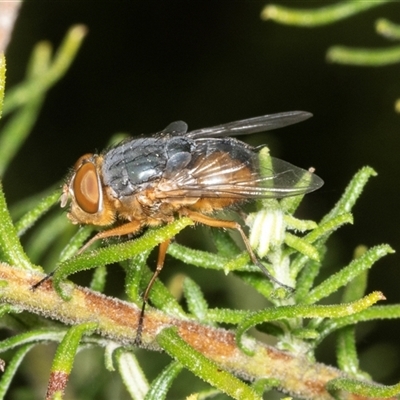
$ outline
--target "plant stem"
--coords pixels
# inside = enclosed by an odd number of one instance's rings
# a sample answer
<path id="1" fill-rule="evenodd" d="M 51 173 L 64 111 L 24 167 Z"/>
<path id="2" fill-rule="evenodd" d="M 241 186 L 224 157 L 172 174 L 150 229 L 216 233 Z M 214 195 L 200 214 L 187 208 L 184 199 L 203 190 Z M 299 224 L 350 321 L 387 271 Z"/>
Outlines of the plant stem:
<path id="1" fill-rule="evenodd" d="M 344 373 L 334 368 L 311 362 L 308 358 L 281 351 L 252 339 L 245 339 L 247 347 L 251 347 L 255 354 L 253 357 L 247 356 L 236 345 L 234 332 L 202 325 L 188 320 L 180 320 L 149 308 L 145 317 L 143 335 L 143 346 L 150 349 L 159 349 L 156 339 L 159 332 L 165 328 L 175 326 L 180 337 L 191 347 L 219 365 L 225 370 L 232 371 L 239 377 L 252 380 L 271 378 L 278 380 L 280 389 L 295 396 L 307 399 L 332 400 L 333 398 L 324 387 L 330 380 L 338 378 L 348 378 Z M 32 287 L 43 275 L 22 270 L 0 262 L 0 279 L 8 283 L 0 288 L 0 301 L 14 305 L 28 311 L 72 325 L 90 322 L 97 323 L 96 333 L 125 345 L 134 345 L 140 310 L 136 305 L 103 295 L 75 285 L 70 287 L 71 301 L 65 301 L 55 292 L 50 281 L 45 282 L 33 292 Z M 341 398 L 351 400 L 368 398 L 344 393 Z"/>

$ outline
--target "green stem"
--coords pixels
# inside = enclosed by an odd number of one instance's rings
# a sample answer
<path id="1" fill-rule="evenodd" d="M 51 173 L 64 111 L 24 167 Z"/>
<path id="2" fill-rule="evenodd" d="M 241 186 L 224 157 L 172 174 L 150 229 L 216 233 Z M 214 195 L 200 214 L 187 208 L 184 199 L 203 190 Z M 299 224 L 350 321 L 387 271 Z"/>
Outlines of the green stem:
<path id="1" fill-rule="evenodd" d="M 6 201 L 1 182 L 0 184 L 0 249 L 3 256 L 3 260 L 12 265 L 15 265 L 21 268 L 32 270 L 33 268 L 38 269 L 31 262 L 29 258 L 26 254 L 20 242 L 15 228 L 7 207 Z"/>
<path id="2" fill-rule="evenodd" d="M 347 65 L 363 66 L 368 67 L 379 67 L 399 63 L 400 61 L 400 46 L 395 46 L 383 49 L 367 49 L 353 48 L 342 46 L 334 46 L 328 49 L 326 57 L 329 62 Z"/>
<path id="3" fill-rule="evenodd" d="M 360 0 L 346 0 L 335 4 L 314 9 L 294 9 L 277 5 L 268 5 L 262 10 L 261 17 L 264 20 L 273 20 L 276 22 L 289 25 L 305 27 L 315 27 L 334 23 L 371 8 L 376 7 L 391 1 L 392 0 L 359 1 Z"/>
<path id="4" fill-rule="evenodd" d="M 381 18 L 376 21 L 375 28 L 377 33 L 389 39 L 396 40 L 400 40 L 400 25 L 392 22 L 386 19 Z"/>

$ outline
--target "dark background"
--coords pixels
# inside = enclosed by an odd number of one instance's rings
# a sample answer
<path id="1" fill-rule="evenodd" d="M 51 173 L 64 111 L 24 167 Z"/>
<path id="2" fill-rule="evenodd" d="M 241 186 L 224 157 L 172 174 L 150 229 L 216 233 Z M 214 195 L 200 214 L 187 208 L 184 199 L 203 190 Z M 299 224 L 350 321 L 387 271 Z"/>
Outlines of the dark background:
<path id="1" fill-rule="evenodd" d="M 355 225 L 342 228 L 331 241 L 330 268 L 339 269 L 350 261 L 354 248 L 359 244 L 370 246 L 386 242 L 399 249 L 399 191 L 400 167 L 398 162 L 400 116 L 394 112 L 394 102 L 400 95 L 399 65 L 377 68 L 350 67 L 330 64 L 324 60 L 327 47 L 336 44 L 360 47 L 386 47 L 393 44 L 374 33 L 374 23 L 378 17 L 387 17 L 398 23 L 400 19 L 400 4 L 393 2 L 330 26 L 313 29 L 288 27 L 261 21 L 260 16 L 265 1 L 191 1 L 140 2 L 28 1 L 23 5 L 7 55 L 9 88 L 21 81 L 33 46 L 40 40 L 49 40 L 56 48 L 70 26 L 80 22 L 87 26 L 89 33 L 72 67 L 60 83 L 50 91 L 35 129 L 8 171 L 4 182 L 7 198 L 11 204 L 58 181 L 81 154 L 103 148 L 114 132 L 151 133 L 161 129 L 174 120 L 183 119 L 194 129 L 264 114 L 293 110 L 307 110 L 315 115 L 311 120 L 276 132 L 255 135 L 248 141 L 269 144 L 272 154 L 304 168 L 314 166 L 325 181 L 324 187 L 306 198 L 299 216 L 318 220 L 332 207 L 355 172 L 363 166 L 370 165 L 380 174 L 369 183 L 354 210 Z M 371 271 L 368 291 L 381 289 L 387 297 L 387 303 L 400 302 L 399 283 L 400 279 L 399 256 L 391 255 L 379 262 Z M 400 322 L 392 321 L 380 324 L 363 336 L 359 348 L 375 348 L 379 356 L 386 351 L 399 359 Z M 400 379 L 400 369 L 387 376 L 381 371 L 370 371 L 376 378 L 392 383 Z M 328 1 L 280 2 L 289 5 L 316 7 Z"/>

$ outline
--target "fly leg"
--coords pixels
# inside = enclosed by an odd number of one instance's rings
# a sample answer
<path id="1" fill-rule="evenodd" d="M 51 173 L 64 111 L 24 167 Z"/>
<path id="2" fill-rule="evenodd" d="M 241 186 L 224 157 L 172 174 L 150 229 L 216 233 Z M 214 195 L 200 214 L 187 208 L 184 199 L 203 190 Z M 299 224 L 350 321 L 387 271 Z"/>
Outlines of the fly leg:
<path id="1" fill-rule="evenodd" d="M 157 261 L 156 269 L 147 286 L 143 295 L 142 301 L 143 300 L 141 312 L 139 318 L 137 330 L 137 334 L 135 340 L 135 344 L 140 345 L 141 343 L 141 337 L 143 329 L 145 309 L 151 289 L 155 281 L 163 268 L 167 250 L 171 240 L 167 240 L 159 244 L 159 249 Z"/>
<path id="2" fill-rule="evenodd" d="M 80 248 L 77 254 L 81 254 L 83 252 L 91 245 L 97 240 L 102 239 L 109 237 L 116 236 L 121 236 L 133 233 L 137 233 L 141 227 L 140 222 L 136 221 L 132 221 L 130 222 L 112 229 L 107 230 L 99 232 L 88 241 L 84 246 Z M 33 291 L 43 284 L 46 281 L 52 277 L 57 269 L 56 269 L 32 286 Z"/>
<path id="3" fill-rule="evenodd" d="M 143 297 L 143 301 L 138 323 L 135 341 L 136 344 L 140 345 L 143 328 L 145 309 L 152 286 L 163 268 L 166 254 L 170 241 L 168 240 L 159 244 L 159 250 L 156 269 L 145 290 Z M 141 223 L 138 221 L 131 221 L 131 222 L 109 230 L 99 232 L 92 238 L 79 250 L 78 254 L 82 253 L 85 250 L 93 243 L 98 240 L 114 236 L 122 236 L 127 234 L 136 233 L 141 227 Z"/>
<path id="4" fill-rule="evenodd" d="M 238 222 L 234 221 L 215 219 L 200 213 L 186 209 L 180 212 L 194 221 L 211 227 L 215 227 L 233 229 L 239 232 L 245 245 L 247 251 L 250 257 L 252 262 L 259 267 L 263 274 L 267 276 L 267 278 L 275 283 L 280 286 L 288 290 L 293 291 L 293 288 L 278 281 L 258 259 L 254 253 L 252 249 L 249 241 L 241 226 Z"/>
<path id="5" fill-rule="evenodd" d="M 91 245 L 98 240 L 115 236 L 123 236 L 129 234 L 135 234 L 139 231 L 141 227 L 141 223 L 136 220 L 124 224 L 111 229 L 102 231 L 98 233 L 94 236 L 87 242 L 86 242 L 84 246 L 80 248 L 77 254 L 81 254 Z"/>

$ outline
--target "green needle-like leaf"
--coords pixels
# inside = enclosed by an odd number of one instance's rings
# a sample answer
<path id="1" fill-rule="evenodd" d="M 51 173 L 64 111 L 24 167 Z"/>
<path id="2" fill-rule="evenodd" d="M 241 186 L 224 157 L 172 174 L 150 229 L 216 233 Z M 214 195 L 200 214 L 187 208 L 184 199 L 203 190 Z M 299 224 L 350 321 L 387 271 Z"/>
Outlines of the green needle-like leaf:
<path id="1" fill-rule="evenodd" d="M 327 385 L 328 389 L 333 392 L 339 390 L 343 390 L 347 392 L 355 394 L 359 396 L 364 396 L 361 398 L 386 398 L 398 395 L 400 392 L 400 383 L 392 386 L 385 386 L 365 381 L 354 380 L 350 379 L 339 378 L 330 381 Z"/>
<path id="2" fill-rule="evenodd" d="M 57 372 L 62 372 L 66 374 L 70 374 L 75 356 L 81 339 L 83 334 L 90 334 L 96 328 L 97 324 L 95 323 L 87 323 L 85 324 L 77 325 L 70 328 L 66 333 L 58 347 L 56 353 L 51 370 L 53 374 Z"/>
<path id="3" fill-rule="evenodd" d="M 353 48 L 342 46 L 334 46 L 327 50 L 326 58 L 329 62 L 348 65 L 352 65 L 370 67 L 377 67 L 400 63 L 400 46 L 393 46 L 389 48 L 379 49 L 367 49 Z"/>
<path id="4" fill-rule="evenodd" d="M 338 366 L 345 372 L 350 376 L 359 379 L 372 379 L 364 372 L 360 371 L 359 361 L 357 353 L 355 338 L 355 326 L 347 326 L 339 330 L 338 334 L 337 343 L 337 358 Z"/>
<path id="5" fill-rule="evenodd" d="M 77 325 L 69 329 L 66 333 L 58 347 L 53 361 L 47 392 L 47 398 L 57 398 L 57 396 L 62 399 L 69 377 L 82 335 L 85 333 L 89 333 L 95 329 L 97 325 L 96 323 L 87 323 L 85 324 Z"/>
<path id="6" fill-rule="evenodd" d="M 32 263 L 24 251 L 20 242 L 15 228 L 7 207 L 6 201 L 1 183 L 0 184 L 0 248 L 4 261 L 12 265 L 27 269 L 38 269 Z"/>
<path id="7" fill-rule="evenodd" d="M 250 387 L 231 374 L 223 370 L 216 364 L 188 345 L 177 333 L 175 328 L 166 328 L 157 336 L 157 340 L 160 345 L 169 355 L 178 360 L 181 364 L 208 383 L 235 399 L 242 400 L 258 400 L 260 399 L 256 392 Z"/>
<path id="8" fill-rule="evenodd" d="M 200 287 L 190 278 L 186 277 L 184 281 L 183 287 L 185 296 L 188 306 L 190 313 L 195 316 L 198 321 L 205 321 L 207 313 L 208 307 L 207 301 L 205 299 Z"/>
<path id="9" fill-rule="evenodd" d="M 237 329 L 236 338 L 238 346 L 247 354 L 252 355 L 252 352 L 241 343 L 243 334 L 249 329 L 254 326 L 266 322 L 294 318 L 328 318 L 333 319 L 357 313 L 385 298 L 380 292 L 374 292 L 360 300 L 350 303 L 334 305 L 300 305 L 273 307 L 253 314 L 240 323 Z"/>
<path id="10" fill-rule="evenodd" d="M 393 305 L 389 306 L 388 305 L 384 306 L 374 306 L 364 310 L 357 314 L 333 320 L 328 320 L 323 322 L 320 326 L 320 336 L 317 343 L 319 343 L 328 335 L 334 331 L 341 328 L 349 325 L 353 325 L 359 322 L 366 321 L 371 321 L 379 319 L 400 319 L 400 305 Z"/>
<path id="11" fill-rule="evenodd" d="M 150 253 L 150 249 L 138 255 L 133 257 L 126 262 L 121 264 L 126 272 L 125 287 L 126 293 L 131 301 L 138 304 L 142 301 L 141 293 L 142 289 L 140 284 L 142 279 L 143 272 L 147 267 L 146 262 Z"/>
<path id="12" fill-rule="evenodd" d="M 8 363 L 6 368 L 0 379 L 0 398 L 2 399 L 6 398 L 7 392 L 10 385 L 17 371 L 19 366 L 27 353 L 34 347 L 34 344 L 25 344 L 19 349 L 17 351 L 14 355 L 11 361 Z"/>
<path id="13" fill-rule="evenodd" d="M 322 224 L 335 217 L 341 214 L 350 213 L 354 205 L 361 194 L 366 184 L 370 178 L 377 175 L 377 174 L 372 168 L 367 166 L 360 169 L 355 175 L 349 184 L 346 188 L 344 193 L 340 199 L 335 205 L 331 211 L 321 220 L 321 224 Z"/>
<path id="14" fill-rule="evenodd" d="M 310 259 L 314 261 L 320 261 L 320 258 L 318 250 L 312 245 L 305 240 L 292 234 L 288 232 L 286 232 L 285 237 L 285 243 L 292 248 L 296 250 L 300 253 L 306 256 Z"/>
<path id="15" fill-rule="evenodd" d="M 314 9 L 297 9 L 289 8 L 277 5 L 267 5 L 262 11 L 261 18 L 265 20 L 271 19 L 279 23 L 296 26 L 311 27 L 315 27 L 334 23 L 341 20 L 369 9 L 386 3 L 391 0 L 362 1 L 346 0 L 334 4 Z"/>
<path id="16" fill-rule="evenodd" d="M 21 217 L 19 221 L 15 224 L 15 228 L 17 231 L 19 236 L 23 235 L 26 231 L 35 224 L 37 220 L 45 214 L 53 205 L 57 203 L 60 197 L 60 192 L 61 191 L 57 190 L 41 200 L 38 204 L 35 204 L 35 206 L 31 206 L 30 210 Z"/>
<path id="17" fill-rule="evenodd" d="M 173 382 L 182 370 L 184 366 L 177 362 L 171 362 L 156 378 L 151 384 L 150 388 L 145 397 L 145 400 L 163 400 L 167 398 L 167 393 Z"/>
<path id="18" fill-rule="evenodd" d="M 381 18 L 376 21 L 375 26 L 376 32 L 389 39 L 396 40 L 400 40 L 400 25 L 383 18 Z"/>
<path id="19" fill-rule="evenodd" d="M 90 285 L 90 288 L 95 291 L 102 292 L 103 292 L 106 284 L 107 273 L 107 269 L 106 266 L 100 266 L 95 269 Z"/>
<path id="20" fill-rule="evenodd" d="M 137 400 L 141 400 L 145 398 L 145 396 L 149 389 L 149 386 L 142 369 L 138 361 L 133 353 L 120 348 L 116 352 L 116 360 L 118 368 L 125 386 L 131 396 L 132 399 Z"/>
<path id="21" fill-rule="evenodd" d="M 381 245 L 372 248 L 356 260 L 353 260 L 349 265 L 333 275 L 332 275 L 319 285 L 312 290 L 310 292 L 305 300 L 305 304 L 312 304 L 328 296 L 341 287 L 344 286 L 350 282 L 360 274 L 372 267 L 375 262 L 386 255 L 394 252 L 390 246 L 386 245 Z"/>

